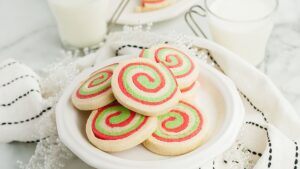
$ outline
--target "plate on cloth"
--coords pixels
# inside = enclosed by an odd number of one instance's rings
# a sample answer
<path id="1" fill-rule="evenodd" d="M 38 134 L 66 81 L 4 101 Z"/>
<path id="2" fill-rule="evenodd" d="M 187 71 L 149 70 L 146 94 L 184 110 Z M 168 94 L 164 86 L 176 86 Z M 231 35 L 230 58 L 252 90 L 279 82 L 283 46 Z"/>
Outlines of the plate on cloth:
<path id="1" fill-rule="evenodd" d="M 119 24 L 132 25 L 136 25 L 149 23 L 162 21 L 170 19 L 175 17 L 181 14 L 189 9 L 192 5 L 196 4 L 200 0 L 173 0 L 174 2 L 170 5 L 164 8 L 159 9 L 157 10 L 145 12 L 136 12 L 136 8 L 139 4 L 140 0 L 129 0 L 129 2 L 127 6 L 120 17 L 117 22 Z M 111 16 L 122 0 L 113 0 L 111 1 L 110 2 L 110 7 L 109 11 L 111 11 Z"/>
<path id="2" fill-rule="evenodd" d="M 86 123 L 89 113 L 85 112 L 81 112 L 73 107 L 71 101 L 71 96 L 74 90 L 80 82 L 97 69 L 113 63 L 132 58 L 134 56 L 121 56 L 108 59 L 92 68 L 86 69 L 79 75 L 75 79 L 65 90 L 56 107 L 56 116 L 58 133 L 61 140 L 72 152 L 89 165 L 96 168 L 105 169 L 162 169 L 195 169 L 227 150 L 234 142 L 237 136 L 243 121 L 244 111 L 240 98 L 232 82 L 226 77 L 210 66 L 199 61 L 198 63 L 201 69 L 199 75 L 200 89 L 195 99 L 203 113 L 207 117 L 210 133 L 203 145 L 191 152 L 180 156 L 163 156 L 157 155 L 147 150 L 141 144 L 129 150 L 116 153 L 107 153 L 98 149 L 91 144 L 87 138 L 85 130 Z"/>

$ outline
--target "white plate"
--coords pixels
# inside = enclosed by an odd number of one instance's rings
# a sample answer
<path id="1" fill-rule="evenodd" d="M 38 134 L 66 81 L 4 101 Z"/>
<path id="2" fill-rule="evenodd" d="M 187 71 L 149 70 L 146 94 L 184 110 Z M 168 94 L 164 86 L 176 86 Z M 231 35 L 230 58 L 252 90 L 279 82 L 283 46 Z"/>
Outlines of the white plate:
<path id="1" fill-rule="evenodd" d="M 125 59 L 132 58 L 132 56 L 123 56 L 109 59 L 98 65 L 93 68 L 88 69 L 82 72 L 71 84 L 65 91 L 58 103 L 56 109 L 57 126 L 59 136 L 62 141 L 71 151 L 88 164 L 95 168 L 106 169 L 162 169 L 195 169 L 223 152 L 233 144 L 235 139 L 242 124 L 244 112 L 243 107 L 235 88 L 231 82 L 224 76 L 209 66 L 199 62 L 201 70 L 199 76 L 199 80 L 201 84 L 201 88 L 195 100 L 203 112 L 208 118 L 210 131 L 210 135 L 205 142 L 204 145 L 189 153 L 184 155 L 171 157 L 169 156 L 160 156 L 150 152 L 140 145 L 127 151 L 109 154 L 94 147 L 87 139 L 85 131 L 85 124 L 88 117 L 88 113 L 79 111 L 74 108 L 70 101 L 71 94 L 78 84 L 88 76 L 92 72 L 99 68 Z"/>
<path id="2" fill-rule="evenodd" d="M 146 12 L 136 12 L 135 10 L 139 3 L 139 0 L 129 0 L 129 2 L 127 6 L 120 17 L 117 22 L 118 24 L 135 25 L 144 24 L 153 22 L 157 22 L 167 20 L 175 17 L 181 14 L 187 10 L 193 5 L 200 0 L 176 0 L 176 2 L 167 7 L 160 9 L 152 11 Z M 111 0 L 110 3 L 110 7 L 109 11 L 111 11 L 111 15 L 114 12 L 121 0 Z"/>

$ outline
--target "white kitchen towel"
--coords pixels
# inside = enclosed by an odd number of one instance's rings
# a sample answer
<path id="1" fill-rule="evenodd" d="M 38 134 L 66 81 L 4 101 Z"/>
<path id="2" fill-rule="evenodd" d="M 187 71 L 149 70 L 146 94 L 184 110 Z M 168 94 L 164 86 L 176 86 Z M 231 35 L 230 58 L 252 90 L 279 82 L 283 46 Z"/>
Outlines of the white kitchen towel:
<path id="1" fill-rule="evenodd" d="M 216 44 L 210 41 L 202 39 L 196 39 L 192 37 L 180 36 L 160 35 L 148 32 L 134 31 L 123 33 L 116 33 L 110 36 L 107 43 L 111 46 L 110 50 L 105 49 L 104 53 L 100 52 L 101 56 L 97 58 L 96 63 L 101 62 L 103 54 L 107 56 L 122 55 L 127 54 L 138 55 L 141 50 L 157 43 L 180 43 L 191 47 L 191 50 L 207 49 L 209 52 L 208 58 L 214 63 L 215 67 L 229 77 L 235 84 L 240 93 L 241 99 L 243 100 L 246 111 L 245 122 L 240 135 L 236 143 L 232 149 L 209 162 L 204 166 L 198 166 L 205 169 L 212 168 L 216 169 L 239 168 L 249 168 L 262 169 L 266 168 L 279 169 L 286 169 L 290 168 L 295 169 L 300 167 L 299 162 L 299 157 L 300 125 L 300 118 L 289 103 L 271 81 L 271 80 L 253 66 L 245 62 L 238 56 L 224 48 L 220 47 L 216 47 Z"/>
<path id="2" fill-rule="evenodd" d="M 243 99 L 246 112 L 245 124 L 243 134 L 240 139 L 243 146 L 242 153 L 247 153 L 251 156 L 252 164 L 245 164 L 248 165 L 254 165 L 254 168 L 272 168 L 276 169 L 287 168 L 291 168 L 295 169 L 299 167 L 298 147 L 298 143 L 300 139 L 300 133 L 296 132 L 300 130 L 300 120 L 299 116 L 277 88 L 275 86 L 268 77 L 267 77 L 258 70 L 224 48 L 215 48 L 215 43 L 202 41 L 204 43 L 197 43 L 197 45 L 207 49 L 211 52 L 212 59 L 215 61 L 228 77 L 232 79 L 241 93 L 241 98 Z M 238 160 L 227 160 L 222 157 L 212 163 L 216 169 L 218 165 L 226 167 L 230 163 L 238 168 L 245 166 L 241 165 Z M 254 157 L 259 155 L 259 158 Z"/>
<path id="3" fill-rule="evenodd" d="M 28 67 L 12 59 L 8 59 L 0 63 L 0 132 L 1 134 L 0 139 L 0 143 L 5 143 L 13 141 L 32 142 L 38 141 L 41 138 L 46 137 L 41 135 L 37 135 L 39 127 L 36 126 L 41 117 L 49 111 L 52 107 L 45 107 L 41 93 L 39 83 L 39 77 Z"/>

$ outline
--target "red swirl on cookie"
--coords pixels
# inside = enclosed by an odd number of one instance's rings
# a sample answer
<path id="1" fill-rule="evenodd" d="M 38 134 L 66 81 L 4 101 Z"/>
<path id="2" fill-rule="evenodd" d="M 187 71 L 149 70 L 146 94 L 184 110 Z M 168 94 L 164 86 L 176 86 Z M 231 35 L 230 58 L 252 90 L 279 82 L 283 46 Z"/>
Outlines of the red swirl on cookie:
<path id="1" fill-rule="evenodd" d="M 139 72 L 135 74 L 131 77 L 133 84 L 139 91 L 142 91 L 148 93 L 156 93 L 160 92 L 164 88 L 166 84 L 165 80 L 166 80 L 162 73 L 154 66 L 150 64 L 146 63 L 130 63 L 122 68 L 119 74 L 118 79 L 118 83 L 122 92 L 129 98 L 134 100 L 143 104 L 154 105 L 158 105 L 164 103 L 168 101 L 173 97 L 176 92 L 176 86 L 175 86 L 171 89 L 174 89 L 168 93 L 170 95 L 167 97 L 161 98 L 155 97 L 158 98 L 154 101 L 147 101 L 151 99 L 145 99 L 146 95 L 142 97 L 137 95 L 138 93 L 131 90 L 133 88 L 125 87 L 129 85 L 128 81 L 124 81 L 124 76 L 126 79 L 126 73 L 130 67 L 144 67 L 144 69 L 148 69 L 148 70 L 152 71 L 152 73 L 157 75 L 157 78 L 151 76 L 151 73 L 147 74 L 147 72 Z M 157 85 L 149 88 L 149 86 L 144 84 L 146 80 L 148 84 L 157 82 L 159 84 Z M 138 80 L 142 78 L 144 78 L 144 80 Z"/>
<path id="2" fill-rule="evenodd" d="M 105 70 L 96 74 L 88 79 L 86 83 L 85 81 L 84 88 L 83 86 L 77 90 L 76 95 L 78 98 L 83 99 L 91 98 L 99 95 L 105 92 L 111 88 L 110 84 L 110 80 L 112 76 L 113 72 L 112 70 Z M 93 90 L 91 89 L 96 88 L 98 89 Z"/>
<path id="3" fill-rule="evenodd" d="M 173 106 L 178 102 L 180 93 L 176 80 L 172 74 L 169 69 L 162 65 L 147 59 L 139 58 L 131 60 L 121 63 L 116 69 L 112 79 L 112 86 L 113 92 L 118 101 L 126 107 L 144 115 L 148 115 L 153 116 L 152 112 L 160 113 L 164 113 L 168 109 Z"/>
<path id="4" fill-rule="evenodd" d="M 111 78 L 113 74 L 113 70 L 117 65 L 118 64 L 113 64 L 108 66 L 107 66 L 91 74 L 91 76 L 78 88 L 76 92 L 76 96 L 81 99 L 85 99 L 94 97 L 99 95 L 105 92 L 110 89 L 111 89 Z"/>
<path id="5" fill-rule="evenodd" d="M 153 137 L 161 141 L 168 142 L 180 142 L 188 140 L 192 138 L 198 134 L 201 131 L 203 123 L 203 118 L 201 113 L 199 109 L 198 109 L 194 106 L 186 102 L 182 101 L 180 101 L 174 108 L 167 113 L 158 117 L 159 122 L 159 126 L 157 130 L 152 134 Z"/>
<path id="6" fill-rule="evenodd" d="M 189 152 L 193 150 L 202 144 L 206 136 L 207 132 L 207 122 L 199 108 L 197 108 L 195 104 L 187 101 L 181 101 L 169 111 L 165 114 L 158 116 L 158 125 L 156 130 L 143 144 L 146 148 L 155 153 L 162 155 L 178 155 L 183 154 Z"/>
<path id="7" fill-rule="evenodd" d="M 98 109 L 98 110 L 93 119 L 92 124 L 92 130 L 96 137 L 100 139 L 107 140 L 114 140 L 123 139 L 133 134 L 139 130 L 147 121 L 148 117 L 141 115 L 138 114 L 130 110 L 129 110 L 118 103 L 116 102 L 115 102 L 111 104 Z"/>
<path id="8" fill-rule="evenodd" d="M 148 49 L 144 49 L 140 54 L 139 56 L 145 58 L 151 59 L 156 61 L 157 63 L 161 63 L 171 70 L 177 81 L 180 88 L 181 89 L 185 88 L 191 85 L 197 78 L 199 72 L 199 68 L 198 67 L 193 60 L 187 53 L 189 53 L 184 50 L 180 50 L 180 49 L 170 45 L 163 44 L 161 45 L 154 46 Z"/>
<path id="9" fill-rule="evenodd" d="M 72 96 L 72 102 L 75 107 L 81 110 L 94 110 L 100 107 L 102 107 L 114 101 L 115 100 L 111 87 L 111 80 L 115 67 L 119 64 L 115 63 L 104 67 L 99 69 L 91 74 L 89 76 L 86 80 L 84 80 L 80 86 L 75 89 Z"/>

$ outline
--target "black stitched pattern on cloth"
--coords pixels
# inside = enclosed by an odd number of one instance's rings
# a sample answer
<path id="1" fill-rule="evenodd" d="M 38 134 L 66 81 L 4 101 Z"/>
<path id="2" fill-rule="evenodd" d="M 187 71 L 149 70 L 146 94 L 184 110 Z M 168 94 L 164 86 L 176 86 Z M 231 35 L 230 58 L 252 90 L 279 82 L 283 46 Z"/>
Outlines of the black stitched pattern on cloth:
<path id="1" fill-rule="evenodd" d="M 252 108 L 261 114 L 264 121 L 268 123 L 268 121 L 266 117 L 264 112 L 257 108 L 247 96 L 242 92 L 238 89 L 239 92 L 250 105 Z M 209 52 L 208 53 L 210 60 L 212 60 L 213 63 L 219 68 L 222 73 L 226 75 L 222 68 L 221 67 Z"/>
<path id="2" fill-rule="evenodd" d="M 297 169 L 298 164 L 299 160 L 298 162 L 299 150 L 298 152 L 299 149 L 298 144 L 295 140 L 294 145 L 295 143 L 295 156 L 294 165 L 294 169 Z"/>
<path id="3" fill-rule="evenodd" d="M 232 164 L 233 163 L 239 164 L 239 162 L 235 160 L 232 160 Z"/>
<path id="4" fill-rule="evenodd" d="M 41 139 L 34 140 L 30 141 L 25 141 L 25 143 L 39 143 L 39 142 L 48 138 L 50 137 L 48 136 L 46 137 L 45 137 Z"/>
<path id="5" fill-rule="evenodd" d="M 268 123 L 268 121 L 264 113 L 254 105 L 246 95 L 239 90 L 240 93 L 246 100 L 250 105 L 251 107 L 262 115 L 264 121 Z"/>
<path id="6" fill-rule="evenodd" d="M 48 107 L 44 109 L 40 112 L 40 113 L 30 118 L 24 120 L 11 122 L 2 122 L 1 121 L 0 126 L 11 125 L 15 125 L 25 123 L 36 119 L 40 117 L 45 113 L 52 109 L 52 107 Z"/>
<path id="7" fill-rule="evenodd" d="M 245 150 L 253 155 L 256 155 L 260 157 L 262 156 L 262 153 L 259 153 L 255 151 L 249 149 Z"/>
<path id="8" fill-rule="evenodd" d="M 0 71 L 1 70 L 5 68 L 15 64 L 19 62 L 13 61 L 11 62 L 10 62 L 0 67 Z"/>
<path id="9" fill-rule="evenodd" d="M 260 125 L 254 122 L 248 121 L 245 123 L 259 128 L 264 130 L 266 132 L 267 138 L 269 149 L 268 153 L 269 153 L 267 166 L 269 167 L 267 168 L 270 168 L 272 164 L 272 152 L 273 152 L 272 148 L 272 144 L 270 139 L 268 130 L 267 128 Z"/>
<path id="10" fill-rule="evenodd" d="M 12 80 L 1 85 L 0 86 L 0 87 L 4 87 L 9 85 L 15 82 L 16 81 L 17 81 L 24 78 L 31 78 L 37 81 L 38 83 L 38 80 L 36 80 L 36 77 L 32 75 L 26 74 L 27 75 L 23 75 L 19 76 Z"/>
<path id="11" fill-rule="evenodd" d="M 35 92 L 40 93 L 40 91 L 35 89 L 30 89 L 30 90 L 19 96 L 12 101 L 8 103 L 4 103 L 0 104 L 0 106 L 5 107 L 10 106 L 17 102 L 19 100 L 27 96 L 31 93 Z"/>
<path id="12" fill-rule="evenodd" d="M 120 51 L 121 50 L 125 48 L 131 48 L 144 49 L 148 49 L 148 47 L 140 46 L 136 45 L 132 45 L 128 44 L 126 45 L 120 46 L 116 51 L 115 55 L 118 56 Z"/>

